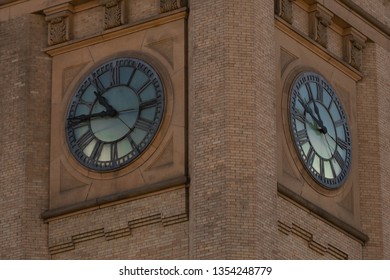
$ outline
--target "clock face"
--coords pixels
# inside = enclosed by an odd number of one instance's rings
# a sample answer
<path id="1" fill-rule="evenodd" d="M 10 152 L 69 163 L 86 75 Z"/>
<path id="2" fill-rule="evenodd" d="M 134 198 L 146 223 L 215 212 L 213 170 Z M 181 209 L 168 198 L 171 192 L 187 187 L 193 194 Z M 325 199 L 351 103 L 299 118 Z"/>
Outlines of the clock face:
<path id="1" fill-rule="evenodd" d="M 290 90 L 290 99 L 289 103 L 290 113 L 290 125 L 296 149 L 302 163 L 313 179 L 326 188 L 333 189 L 340 187 L 345 180 L 349 172 L 351 164 L 351 138 L 346 115 L 338 98 L 334 90 L 326 80 L 319 74 L 312 72 L 304 72 L 297 76 L 294 81 Z"/>
<path id="2" fill-rule="evenodd" d="M 130 58 L 119 58 L 110 61 L 97 68 L 84 79 L 75 93 L 68 108 L 65 127 L 67 141 L 70 151 L 81 164 L 90 169 L 97 171 L 109 171 L 121 168 L 133 162 L 150 144 L 157 132 L 162 121 L 164 109 L 164 89 L 158 74 L 150 65 L 140 59 Z"/>

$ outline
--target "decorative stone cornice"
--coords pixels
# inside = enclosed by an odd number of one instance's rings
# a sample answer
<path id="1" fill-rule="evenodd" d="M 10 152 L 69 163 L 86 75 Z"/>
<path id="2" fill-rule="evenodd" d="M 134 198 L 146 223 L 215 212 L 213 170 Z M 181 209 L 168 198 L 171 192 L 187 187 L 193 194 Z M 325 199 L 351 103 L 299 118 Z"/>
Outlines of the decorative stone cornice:
<path id="1" fill-rule="evenodd" d="M 315 5 L 310 6 L 309 17 L 309 36 L 318 43 L 322 46 L 326 48 L 328 44 L 328 38 L 327 31 L 333 17 L 333 13 L 328 10 L 322 6 L 318 4 L 313 4 Z"/>
<path id="2" fill-rule="evenodd" d="M 343 38 L 343 58 L 347 63 L 353 67 L 358 70 L 360 70 L 362 62 L 362 51 L 365 45 L 367 38 L 362 34 L 355 29 L 351 27 L 347 29 Z"/>
<path id="3" fill-rule="evenodd" d="M 66 3 L 44 10 L 46 17 L 45 19 L 48 23 L 48 45 L 50 46 L 58 44 L 63 43 L 71 39 L 71 24 L 73 12 L 73 7 L 70 3 Z"/>
<path id="4" fill-rule="evenodd" d="M 107 41 L 130 34 L 162 25 L 179 20 L 187 18 L 188 14 L 185 9 L 178 9 L 177 11 L 163 15 L 163 14 L 160 15 L 151 19 L 146 19 L 142 22 L 138 22 L 135 24 L 127 24 L 120 27 L 122 28 L 114 28 L 105 32 L 77 39 L 61 44 L 56 45 L 52 45 L 45 49 L 45 52 L 51 56 L 54 56 L 92 45 Z"/>
<path id="5" fill-rule="evenodd" d="M 1 0 L 0 2 L 0 6 L 2 6 L 11 5 L 15 3 L 13 2 L 18 2 L 21 0 Z"/>
<path id="6" fill-rule="evenodd" d="M 172 11 L 186 6 L 187 5 L 186 0 L 160 0 L 160 13 L 163 13 Z"/>
<path id="7" fill-rule="evenodd" d="M 385 24 L 366 11 L 366 10 L 357 4 L 352 0 L 337 0 L 337 2 L 339 2 L 346 6 L 349 10 L 354 12 L 363 18 L 374 27 L 381 31 L 384 34 L 388 37 L 390 37 L 390 27 Z"/>
<path id="8" fill-rule="evenodd" d="M 287 22 L 291 24 L 293 20 L 292 3 L 296 0 L 275 0 L 274 4 L 275 10 L 275 14 L 286 21 Z"/>

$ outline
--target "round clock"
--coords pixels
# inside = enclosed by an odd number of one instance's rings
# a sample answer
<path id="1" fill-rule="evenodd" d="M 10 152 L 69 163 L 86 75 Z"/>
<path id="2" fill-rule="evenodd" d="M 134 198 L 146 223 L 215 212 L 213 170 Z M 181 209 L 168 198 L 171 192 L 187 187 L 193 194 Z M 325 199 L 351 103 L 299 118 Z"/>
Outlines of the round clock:
<path id="1" fill-rule="evenodd" d="M 290 127 L 292 134 L 295 147 L 301 161 L 305 168 L 314 180 L 322 186 L 329 189 L 334 189 L 340 187 L 347 177 L 351 166 L 351 137 L 346 115 L 336 93 L 329 83 L 319 74 L 312 72 L 305 72 L 298 75 L 295 79 L 290 89 L 289 112 Z"/>
<path id="2" fill-rule="evenodd" d="M 162 82 L 158 74 L 149 64 L 142 60 L 133 58 L 117 58 L 98 67 L 84 78 L 71 100 L 67 113 L 65 126 L 67 142 L 70 150 L 74 157 L 84 166 L 95 171 L 112 171 L 123 167 L 134 161 L 151 143 L 158 130 L 163 118 L 164 108 L 164 90 Z"/>

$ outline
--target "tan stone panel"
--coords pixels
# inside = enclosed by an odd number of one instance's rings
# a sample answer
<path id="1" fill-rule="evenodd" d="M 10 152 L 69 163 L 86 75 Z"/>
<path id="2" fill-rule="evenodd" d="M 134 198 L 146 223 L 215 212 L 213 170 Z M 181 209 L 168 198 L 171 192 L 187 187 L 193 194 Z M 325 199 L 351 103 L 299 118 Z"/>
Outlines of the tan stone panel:
<path id="1" fill-rule="evenodd" d="M 146 182 L 150 183 L 155 182 L 162 178 L 162 176 L 167 179 L 176 177 L 181 174 L 185 173 L 185 154 L 181 151 L 185 151 L 185 142 L 184 131 L 183 127 L 178 127 L 172 126 L 167 134 L 164 141 L 160 145 L 156 151 L 145 166 L 141 166 L 142 175 Z"/>
<path id="2" fill-rule="evenodd" d="M 175 21 L 165 25 L 160 28 L 153 28 L 148 30 L 143 43 L 143 51 L 148 52 L 153 51 L 150 53 L 157 57 L 161 56 L 160 61 L 166 61 L 169 63 L 166 63 L 172 67 L 166 69 L 172 68 L 172 72 L 181 71 L 185 64 L 185 55 L 183 51 L 185 50 L 185 36 L 178 36 L 181 32 L 185 33 L 185 21 Z"/>
<path id="3" fill-rule="evenodd" d="M 138 55 L 134 52 L 140 52 L 142 47 L 142 43 L 144 39 L 146 31 L 139 31 L 141 32 L 136 32 L 130 35 L 120 37 L 114 40 L 107 41 L 103 43 L 90 46 L 88 48 L 91 54 L 94 63 L 101 63 L 115 57 L 126 56 L 131 56 L 132 53 Z"/>
<path id="4" fill-rule="evenodd" d="M 185 175 L 185 125 L 185 99 L 184 20 L 178 20 L 147 29 L 116 37 L 111 40 L 106 40 L 82 47 L 54 56 L 53 60 L 52 107 L 52 129 L 51 162 L 53 166 L 51 173 L 51 209 L 93 200 L 99 198 L 169 180 Z M 83 78 L 97 66 L 113 58 L 128 56 L 143 59 L 153 66 L 159 74 L 164 86 L 165 94 L 165 106 L 163 120 L 158 132 L 148 148 L 131 164 L 121 169 L 111 172 L 98 172 L 89 170 L 77 162 L 70 152 L 66 142 L 64 124 L 68 105 Z M 175 55 L 170 62 L 166 57 L 161 49 L 157 50 L 146 46 L 160 40 L 169 42 Z M 166 157 L 167 151 L 171 151 L 171 164 L 158 164 L 157 158 Z M 165 148 L 169 143 L 173 143 L 172 150 Z M 59 160 L 66 169 L 57 167 Z"/>
<path id="5" fill-rule="evenodd" d="M 292 165 L 290 170 L 298 170 L 299 175 L 293 180 L 289 180 L 285 173 L 285 164 L 278 166 L 279 181 L 299 195 L 354 227 L 360 229 L 359 187 L 357 179 L 357 165 L 358 154 L 356 120 L 355 116 L 356 106 L 356 81 L 316 54 L 316 52 L 305 47 L 299 44 L 290 37 L 278 32 L 277 35 L 278 44 L 298 58 L 298 59 L 286 67 L 285 71 L 281 78 L 276 84 L 279 84 L 278 91 L 281 95 L 280 99 L 279 108 L 280 120 L 283 125 L 278 125 L 279 143 L 279 158 L 289 162 L 294 162 L 295 167 Z M 288 106 L 289 86 L 295 76 L 300 72 L 306 70 L 313 70 L 318 72 L 328 80 L 336 91 L 346 113 L 351 132 L 353 149 L 351 169 L 347 181 L 338 190 L 328 190 L 318 185 L 306 171 L 299 159 L 294 147 L 291 136 L 288 117 Z M 339 204 L 347 198 L 345 197 L 353 197 L 353 209 L 347 209 Z M 301 184 L 297 184 L 296 180 L 300 180 Z"/>

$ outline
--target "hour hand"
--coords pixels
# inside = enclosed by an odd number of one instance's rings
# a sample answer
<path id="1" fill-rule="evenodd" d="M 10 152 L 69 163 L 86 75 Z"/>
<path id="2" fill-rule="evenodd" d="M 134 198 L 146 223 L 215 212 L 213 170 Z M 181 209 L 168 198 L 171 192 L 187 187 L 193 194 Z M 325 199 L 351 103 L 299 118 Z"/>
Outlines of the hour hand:
<path id="1" fill-rule="evenodd" d="M 114 116 L 118 113 L 117 112 L 108 102 L 105 97 L 104 97 L 99 93 L 96 91 L 94 91 L 94 93 L 98 100 L 100 104 L 106 108 L 110 116 Z"/>
<path id="2" fill-rule="evenodd" d="M 323 128 L 323 122 L 320 115 L 319 111 L 318 106 L 317 106 L 315 101 L 313 101 L 314 108 L 316 115 L 317 113 L 319 123 L 321 127 L 322 126 Z"/>
<path id="3" fill-rule="evenodd" d="M 321 119 L 317 119 L 314 114 L 312 110 L 307 104 L 303 104 L 303 105 L 305 109 L 310 115 L 317 124 L 321 133 L 325 134 L 327 133 L 327 129 L 323 124 L 322 120 Z M 317 110 L 315 109 L 316 113 L 317 112 L 318 109 L 315 104 L 315 107 Z"/>

